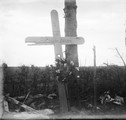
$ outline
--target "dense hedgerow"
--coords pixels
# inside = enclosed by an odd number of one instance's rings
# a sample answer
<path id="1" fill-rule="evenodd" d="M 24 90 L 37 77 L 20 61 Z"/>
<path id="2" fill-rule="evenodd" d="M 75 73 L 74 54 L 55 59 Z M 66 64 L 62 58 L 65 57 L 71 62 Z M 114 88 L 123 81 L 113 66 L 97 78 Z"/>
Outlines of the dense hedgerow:
<path id="1" fill-rule="evenodd" d="M 10 94 L 10 96 L 17 96 L 26 95 L 28 92 L 30 90 L 32 94 L 45 94 L 56 93 L 58 96 L 58 90 L 56 78 L 55 73 L 55 68 L 52 66 L 48 66 L 44 68 L 36 67 L 32 65 L 33 66 L 29 67 L 24 65 L 20 67 L 12 68 L 13 67 L 8 67 L 4 62 L 3 66 L 4 74 L 4 94 Z M 123 97 L 126 97 L 126 70 L 124 67 L 116 66 L 108 66 L 104 67 L 97 67 L 96 72 L 96 81 L 97 95 L 97 99 L 98 99 L 100 95 L 109 90 L 111 95 L 113 96 L 116 94 L 117 94 Z M 74 85 L 74 88 L 73 87 L 73 84 L 69 84 L 68 86 L 68 90 L 70 87 L 70 89 L 77 89 L 79 97 L 81 100 L 88 99 L 92 100 L 91 99 L 93 96 L 93 74 L 94 70 L 93 67 L 81 67 L 78 73 L 80 77 L 76 80 L 76 85 Z M 73 77 L 69 77 L 69 82 L 72 82 Z"/>

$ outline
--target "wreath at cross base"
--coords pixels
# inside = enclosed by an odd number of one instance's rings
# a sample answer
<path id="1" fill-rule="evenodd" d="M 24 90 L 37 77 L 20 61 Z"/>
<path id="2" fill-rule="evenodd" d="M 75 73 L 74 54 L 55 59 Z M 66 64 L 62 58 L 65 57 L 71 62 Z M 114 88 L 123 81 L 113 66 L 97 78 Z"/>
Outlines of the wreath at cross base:
<path id="1" fill-rule="evenodd" d="M 54 67 L 53 65 L 52 67 L 54 71 L 55 76 L 59 79 L 57 79 L 59 83 L 60 82 L 64 82 L 62 83 L 67 82 L 69 81 L 67 80 L 71 80 L 69 78 L 71 77 L 75 79 L 79 79 L 80 78 L 79 73 L 79 67 L 76 67 L 73 61 L 69 61 L 63 58 L 59 57 L 60 58 L 56 59 L 56 63 Z"/>

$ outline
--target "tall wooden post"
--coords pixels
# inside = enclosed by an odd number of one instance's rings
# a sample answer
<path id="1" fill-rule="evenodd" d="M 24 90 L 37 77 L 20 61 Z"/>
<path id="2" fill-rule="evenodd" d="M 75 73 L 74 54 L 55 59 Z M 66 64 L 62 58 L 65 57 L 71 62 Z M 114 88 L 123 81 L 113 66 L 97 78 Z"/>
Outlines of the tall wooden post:
<path id="1" fill-rule="evenodd" d="M 68 37 L 76 37 L 77 35 L 77 27 L 76 12 L 77 7 L 76 4 L 76 0 L 65 0 L 65 6 L 64 10 L 65 16 L 65 36 Z M 73 61 L 75 66 L 79 66 L 78 57 L 78 49 L 77 45 L 70 44 L 72 45 L 67 45 L 65 46 L 65 50 L 66 60 L 71 61 Z M 73 106 L 73 105 L 80 108 L 81 104 L 80 106 L 79 94 L 77 88 L 73 91 L 76 95 L 77 93 L 77 100 L 76 100 L 70 97 L 74 97 L 71 94 L 71 88 L 69 88 L 72 85 L 68 84 L 69 102 L 70 103 L 69 107 Z M 76 85 L 75 87 L 77 87 L 77 82 Z"/>
<path id="2" fill-rule="evenodd" d="M 94 89 L 94 108 L 96 108 L 97 104 L 97 99 L 96 101 L 97 97 L 97 88 L 96 84 L 97 86 L 96 81 L 96 47 L 94 45 L 93 49 L 94 55 L 94 73 L 93 77 Z"/>
<path id="3" fill-rule="evenodd" d="M 68 108 L 67 101 L 66 93 L 64 84 L 60 82 L 58 82 L 59 98 L 60 102 L 60 106 L 61 112 L 64 112 L 62 113 L 68 112 Z M 59 20 L 57 11 L 53 10 L 51 11 L 51 15 L 52 25 L 53 37 L 57 37 L 60 38 L 61 37 L 60 33 Z M 59 43 L 55 43 L 54 46 L 55 55 L 55 59 L 58 59 L 58 55 L 60 55 L 61 59 L 63 56 L 62 49 L 62 45 Z M 58 77 L 57 80 L 58 81 Z"/>
<path id="4" fill-rule="evenodd" d="M 76 8 L 77 8 L 76 4 L 76 0 L 65 0 L 65 6 L 64 10 L 65 16 L 65 36 L 68 37 L 68 36 L 71 37 L 76 37 L 77 35 L 77 31 L 76 33 L 77 27 L 76 12 Z M 77 45 L 66 45 L 65 52 L 66 50 L 66 59 L 74 62 L 77 67 L 79 65 L 78 60 L 78 58 Z"/>
<path id="5" fill-rule="evenodd" d="M 2 118 L 3 112 L 3 70 L 1 64 L 0 66 L 0 120 Z"/>

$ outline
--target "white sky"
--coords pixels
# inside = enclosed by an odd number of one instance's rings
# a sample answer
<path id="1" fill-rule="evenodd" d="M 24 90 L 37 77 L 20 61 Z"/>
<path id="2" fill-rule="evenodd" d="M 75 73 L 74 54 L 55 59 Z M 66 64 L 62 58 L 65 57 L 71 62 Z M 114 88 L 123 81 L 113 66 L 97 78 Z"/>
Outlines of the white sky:
<path id="1" fill-rule="evenodd" d="M 54 62 L 54 53 L 53 46 L 28 46 L 25 42 L 25 38 L 29 36 L 52 36 L 52 32 L 51 23 L 50 13 L 52 9 L 56 9 L 59 13 L 60 25 L 61 36 L 64 36 L 64 10 L 63 12 L 64 4 L 64 0 L 0 0 L 0 49 L 1 47 L 0 54 L 0 62 L 5 62 L 11 66 L 18 66 L 24 64 L 29 65 L 33 64 L 37 66 L 43 66 L 55 63 Z M 77 32 L 78 36 L 84 37 L 85 41 L 84 45 L 80 45 L 78 50 L 79 56 L 79 61 L 81 66 L 93 66 L 93 51 L 92 49 L 94 44 L 96 46 L 97 56 L 97 65 L 103 65 L 103 63 L 114 64 L 119 65 L 123 65 L 121 60 L 115 50 L 117 47 L 125 61 L 126 61 L 125 33 L 126 9 L 126 0 L 76 0 L 78 8 L 77 9 L 77 19 L 78 25 Z"/>

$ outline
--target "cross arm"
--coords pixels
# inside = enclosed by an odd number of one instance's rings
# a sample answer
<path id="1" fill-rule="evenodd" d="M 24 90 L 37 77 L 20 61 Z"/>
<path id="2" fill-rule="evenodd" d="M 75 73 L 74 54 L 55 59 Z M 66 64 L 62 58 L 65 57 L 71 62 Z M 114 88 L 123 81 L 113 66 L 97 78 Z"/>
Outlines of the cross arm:
<path id="1" fill-rule="evenodd" d="M 31 43 L 28 45 L 52 45 L 58 43 L 63 44 L 61 45 L 72 44 L 83 44 L 84 43 L 84 39 L 81 37 L 27 37 L 25 40 L 26 43 Z"/>

